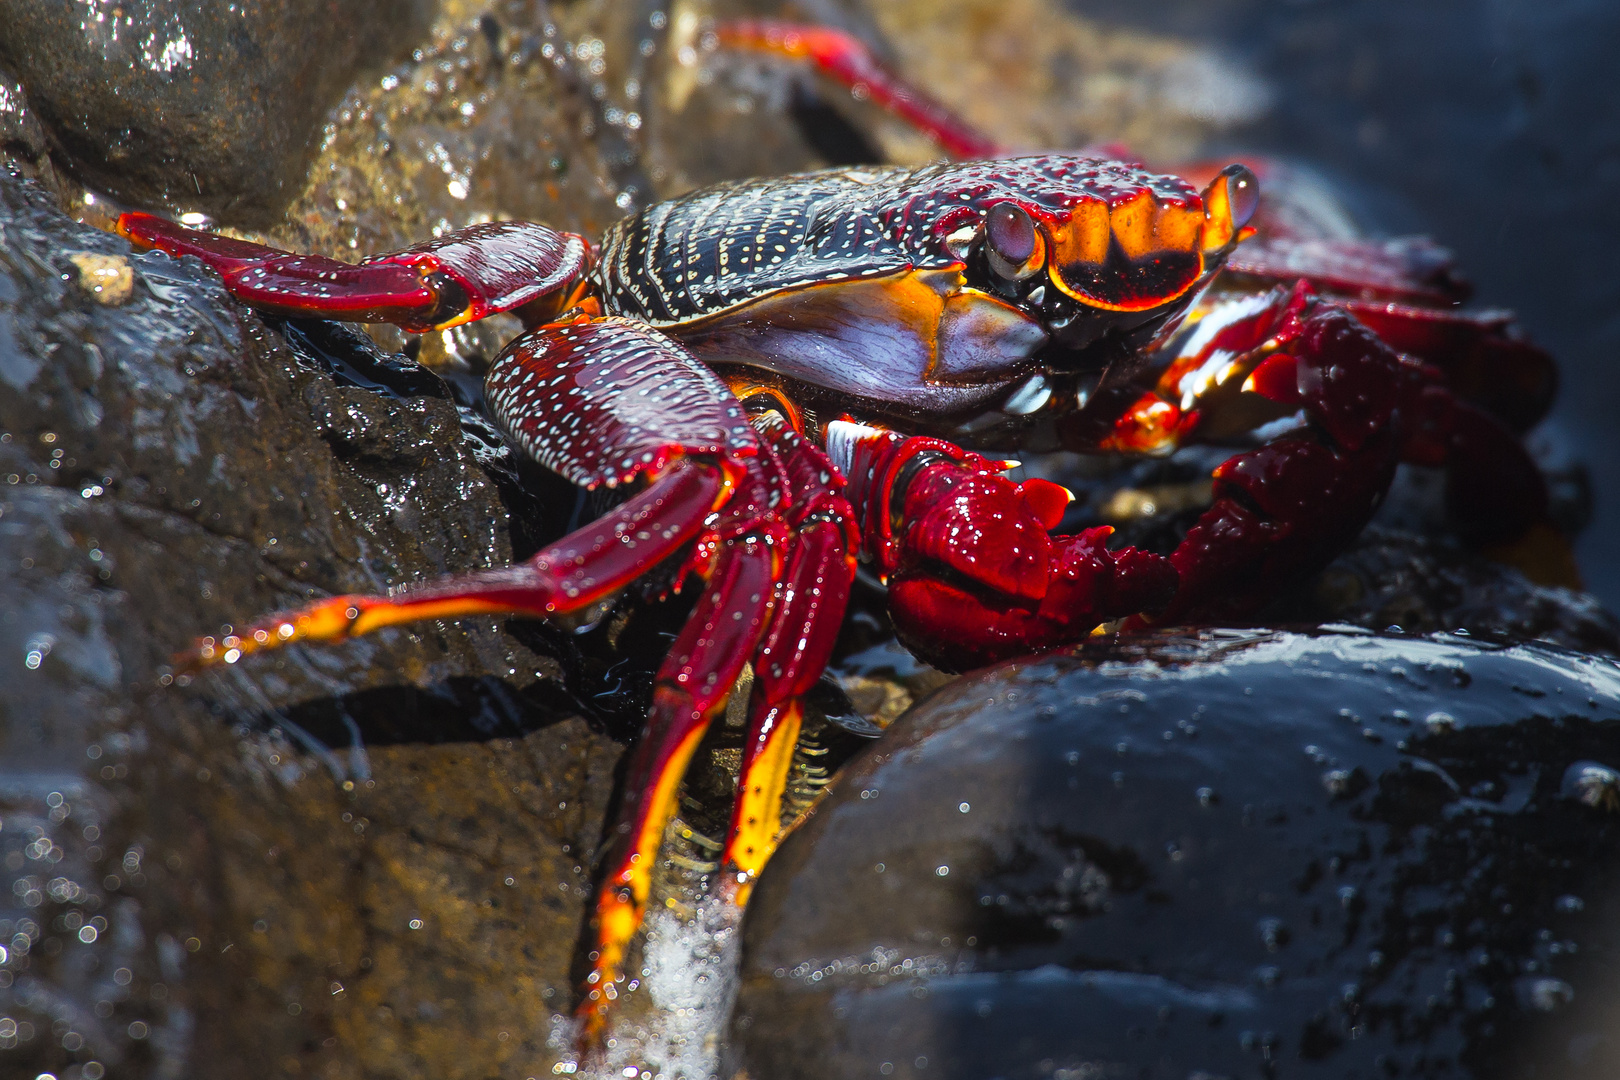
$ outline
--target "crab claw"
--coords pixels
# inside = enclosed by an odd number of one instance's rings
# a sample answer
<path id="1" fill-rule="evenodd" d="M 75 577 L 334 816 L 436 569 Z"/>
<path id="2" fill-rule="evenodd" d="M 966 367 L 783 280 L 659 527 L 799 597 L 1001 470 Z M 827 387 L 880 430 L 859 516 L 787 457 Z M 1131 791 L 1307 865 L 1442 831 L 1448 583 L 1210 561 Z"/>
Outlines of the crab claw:
<path id="1" fill-rule="evenodd" d="M 968 468 L 957 462 L 940 461 L 923 467 L 907 487 L 902 513 L 909 526 L 901 536 L 902 566 L 933 563 L 988 590 L 1027 601 L 1040 601 L 1047 592 L 1051 545 L 1045 514 L 1050 514 L 1052 501 L 1048 489 L 1058 487 L 1043 481 L 1027 495 L 1023 486 L 998 473 Z"/>
<path id="2" fill-rule="evenodd" d="M 1112 529 L 1098 527 L 1074 536 L 1049 536 L 1069 500 L 1065 489 L 1038 479 L 1019 484 L 966 461 L 926 465 L 905 489 L 899 565 L 890 580 L 889 607 L 899 637 L 912 651 L 940 668 L 960 671 L 1078 641 L 1104 621 L 1165 607 L 1175 595 L 1179 575 L 1167 558 L 1131 549 L 1111 553 L 1104 544 Z"/>

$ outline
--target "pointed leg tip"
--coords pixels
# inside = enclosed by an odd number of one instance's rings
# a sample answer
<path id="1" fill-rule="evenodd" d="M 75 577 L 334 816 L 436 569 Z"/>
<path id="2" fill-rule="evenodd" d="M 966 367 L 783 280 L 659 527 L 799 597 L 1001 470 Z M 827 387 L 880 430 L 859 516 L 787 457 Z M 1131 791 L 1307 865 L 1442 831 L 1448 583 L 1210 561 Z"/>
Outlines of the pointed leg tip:
<path id="1" fill-rule="evenodd" d="M 265 618 L 236 633 L 197 638 L 190 647 L 173 655 L 171 661 L 175 676 L 192 675 L 207 668 L 235 664 L 248 655 L 301 641 L 326 642 L 341 641 L 357 632 L 356 624 L 369 606 L 362 597 L 339 596 L 296 612 L 280 613 Z"/>

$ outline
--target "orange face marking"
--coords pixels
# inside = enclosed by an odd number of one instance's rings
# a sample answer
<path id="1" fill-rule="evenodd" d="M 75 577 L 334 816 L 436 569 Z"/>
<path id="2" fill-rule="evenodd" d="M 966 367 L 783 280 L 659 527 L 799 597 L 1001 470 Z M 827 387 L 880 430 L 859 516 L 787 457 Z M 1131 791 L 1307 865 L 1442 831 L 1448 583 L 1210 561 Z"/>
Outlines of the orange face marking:
<path id="1" fill-rule="evenodd" d="M 1157 208 L 1153 196 L 1148 191 L 1144 190 L 1110 209 L 1109 222 L 1113 238 L 1127 257 L 1133 260 L 1140 259 L 1155 252 L 1154 220 Z"/>
<path id="2" fill-rule="evenodd" d="M 1160 201 L 1151 191 L 1141 190 L 1111 206 L 1099 199 L 1085 198 L 1075 204 L 1066 218 L 1043 216 L 1043 225 L 1051 234 L 1052 259 L 1048 276 L 1057 289 L 1091 307 L 1108 311 L 1144 311 L 1167 304 L 1184 295 L 1204 272 L 1202 206 Z"/>
<path id="3" fill-rule="evenodd" d="M 1100 265 L 1107 259 L 1111 236 L 1110 214 L 1107 205 L 1100 200 L 1088 198 L 1078 203 L 1074 208 L 1068 221 L 1059 223 L 1054 245 L 1057 257 L 1054 261 L 1054 274 L 1056 264 L 1088 263 Z"/>
<path id="4" fill-rule="evenodd" d="M 1203 249 L 1204 214 L 1198 209 L 1190 206 L 1167 203 L 1158 207 L 1154 222 L 1155 250 L 1196 251 Z"/>

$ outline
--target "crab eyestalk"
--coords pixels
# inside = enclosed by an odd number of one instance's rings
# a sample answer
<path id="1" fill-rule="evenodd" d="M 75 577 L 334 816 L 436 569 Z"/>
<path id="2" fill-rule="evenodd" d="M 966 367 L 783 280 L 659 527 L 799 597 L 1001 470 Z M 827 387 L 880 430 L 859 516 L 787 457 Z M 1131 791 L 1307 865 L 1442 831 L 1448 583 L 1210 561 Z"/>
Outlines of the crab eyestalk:
<path id="1" fill-rule="evenodd" d="M 1219 257 L 1238 243 L 1254 234 L 1255 229 L 1249 224 L 1258 208 L 1259 196 L 1259 182 L 1253 171 L 1239 162 L 1224 168 L 1201 194 L 1204 204 L 1203 251 L 1206 258 Z"/>

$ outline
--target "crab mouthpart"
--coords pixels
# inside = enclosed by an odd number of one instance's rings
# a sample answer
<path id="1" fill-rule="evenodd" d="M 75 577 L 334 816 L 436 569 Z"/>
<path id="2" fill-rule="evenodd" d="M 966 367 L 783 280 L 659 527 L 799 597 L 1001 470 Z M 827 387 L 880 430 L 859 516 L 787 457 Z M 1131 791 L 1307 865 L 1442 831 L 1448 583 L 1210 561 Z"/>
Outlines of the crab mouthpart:
<path id="1" fill-rule="evenodd" d="M 1078 200 L 1066 217 L 1048 225 L 1052 232 L 1051 280 L 1059 290 L 1091 308 L 1121 312 L 1144 311 L 1163 306 L 1185 295 L 1203 275 L 1205 214 L 1202 205 L 1192 198 L 1161 198 L 1143 188 L 1115 202 L 1093 197 Z"/>

